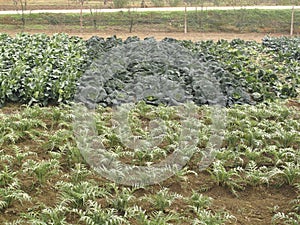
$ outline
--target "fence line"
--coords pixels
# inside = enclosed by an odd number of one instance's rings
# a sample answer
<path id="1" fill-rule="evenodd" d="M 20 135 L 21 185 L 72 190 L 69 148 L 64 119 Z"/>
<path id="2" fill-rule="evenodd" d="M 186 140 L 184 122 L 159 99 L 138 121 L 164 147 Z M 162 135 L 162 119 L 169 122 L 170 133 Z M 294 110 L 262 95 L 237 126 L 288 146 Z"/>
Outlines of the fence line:
<path id="1" fill-rule="evenodd" d="M 169 12 L 186 11 L 184 10 L 191 11 L 195 11 L 199 8 L 202 8 L 208 11 L 223 10 L 221 11 L 232 10 L 237 10 L 244 9 L 249 10 L 253 9 L 270 10 L 280 10 L 291 9 L 294 7 L 295 10 L 300 9 L 300 6 L 236 6 L 214 7 L 207 7 L 196 6 L 192 7 L 179 7 L 157 8 L 137 8 L 133 7 L 133 8 L 110 9 L 103 9 L 99 8 L 85 9 L 82 10 L 83 13 L 98 12 L 104 13 L 125 12 L 130 10 L 132 12 Z M 66 9 L 64 10 L 26 10 L 22 12 L 25 14 L 30 14 L 53 13 L 59 13 L 59 14 L 63 13 L 65 14 L 70 13 L 74 13 L 78 14 L 80 13 L 80 9 Z M 6 15 L 21 14 L 21 10 L 11 10 L 7 11 L 0 11 L 0 15 Z"/>
<path id="2" fill-rule="evenodd" d="M 256 15 L 255 11 L 244 8 L 239 8 L 234 10 L 221 12 L 208 10 L 206 7 L 193 7 L 193 10 L 184 7 L 181 11 L 161 13 L 155 12 L 149 12 L 147 15 L 132 9 L 125 11 L 120 11 L 116 14 L 111 14 L 98 10 L 91 10 L 84 14 L 83 23 L 83 28 L 98 31 L 105 30 L 105 27 L 123 29 L 132 32 L 143 32 L 149 29 L 156 29 L 156 31 L 191 32 L 189 31 L 204 32 L 214 32 L 218 31 L 227 32 L 252 32 L 275 33 L 288 33 L 292 34 L 300 32 L 300 25 L 297 19 L 300 17 L 300 7 L 294 7 L 294 12 L 290 6 L 291 13 L 290 16 L 286 16 L 284 20 L 272 20 L 260 15 Z M 64 27 L 74 27 L 79 26 L 80 22 L 79 17 L 79 13 L 73 14 L 56 14 L 42 13 L 37 17 L 36 14 L 25 14 L 26 24 L 24 28 L 36 25 L 45 26 L 50 25 Z M 8 19 L 0 24 L 6 25 L 5 21 L 11 26 L 22 27 L 21 20 L 15 20 Z"/>

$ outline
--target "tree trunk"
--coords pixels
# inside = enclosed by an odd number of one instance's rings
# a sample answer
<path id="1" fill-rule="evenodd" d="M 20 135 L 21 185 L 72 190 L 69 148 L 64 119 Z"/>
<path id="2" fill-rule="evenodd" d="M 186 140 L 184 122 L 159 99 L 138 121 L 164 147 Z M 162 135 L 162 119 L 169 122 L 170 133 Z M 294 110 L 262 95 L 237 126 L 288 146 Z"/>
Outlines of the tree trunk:
<path id="1" fill-rule="evenodd" d="M 185 2 L 185 7 L 184 20 L 184 32 L 186 35 L 187 31 L 187 5 Z"/>
<path id="2" fill-rule="evenodd" d="M 23 1 L 24 0 L 20 0 L 22 15 L 21 13 L 22 27 L 23 31 L 25 27 L 25 17 L 24 12 L 26 9 L 27 1 L 25 0 L 25 4 Z"/>
<path id="3" fill-rule="evenodd" d="M 292 8 L 291 23 L 290 32 L 290 36 L 293 36 L 294 32 L 294 5 Z"/>
<path id="4" fill-rule="evenodd" d="M 80 11 L 80 31 L 82 34 L 83 24 L 83 15 L 82 10 L 83 12 L 83 7 L 84 1 L 83 0 L 79 3 L 81 4 Z"/>

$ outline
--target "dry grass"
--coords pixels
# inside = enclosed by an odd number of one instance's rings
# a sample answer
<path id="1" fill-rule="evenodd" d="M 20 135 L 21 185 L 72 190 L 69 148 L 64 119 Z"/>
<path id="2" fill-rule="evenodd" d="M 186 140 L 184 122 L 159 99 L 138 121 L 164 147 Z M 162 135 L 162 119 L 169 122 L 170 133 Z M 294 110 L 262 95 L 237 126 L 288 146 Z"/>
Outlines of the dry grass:
<path id="1" fill-rule="evenodd" d="M 55 8 L 64 7 L 78 7 L 78 2 L 74 0 L 50 0 L 52 1 L 44 0 L 27 0 L 27 3 L 28 7 L 33 6 L 40 6 L 45 7 L 43 6 L 48 6 L 47 8 L 50 6 L 54 6 Z M 84 4 L 85 7 L 88 8 L 92 6 L 103 7 L 104 7 L 104 2 L 103 0 L 93 1 L 87 0 Z M 1 10 L 2 6 L 12 6 L 13 8 L 13 1 L 11 0 L 0 0 L 0 8 Z M 140 6 L 141 1 L 140 0 L 136 0 L 134 1 L 130 1 L 130 4 L 136 6 Z M 106 5 L 105 6 L 106 7 L 112 7 L 113 5 L 113 0 L 108 0 Z M 151 5 L 150 2 L 151 1 L 146 1 L 147 5 Z M 24 1 L 26 0 L 22 0 Z"/>
<path id="2" fill-rule="evenodd" d="M 25 7 L 29 10 L 44 9 L 61 9 L 76 8 L 80 8 L 80 4 L 74 0 L 53 0 L 49 1 L 45 0 L 27 0 L 27 7 Z M 16 9 L 16 6 L 14 5 L 12 0 L 0 0 L 0 10 L 12 10 Z M 84 3 L 84 8 L 92 8 L 90 7 L 96 8 L 94 7 L 100 8 L 104 8 L 104 7 L 103 1 L 88 1 Z M 113 4 L 112 5 L 112 1 L 108 1 L 110 2 L 104 6 L 107 8 L 111 8 Z M 21 8 L 20 3 L 18 6 L 19 10 Z"/>
<path id="3" fill-rule="evenodd" d="M 27 4 L 30 5 L 75 5 L 76 3 L 76 1 L 72 0 L 53 0 L 49 1 L 45 0 L 27 0 Z M 13 1 L 11 0 L 0 0 L 0 4 L 3 5 L 13 5 Z M 102 3 L 103 5 L 103 1 L 88 1 L 87 4 L 97 4 Z"/>

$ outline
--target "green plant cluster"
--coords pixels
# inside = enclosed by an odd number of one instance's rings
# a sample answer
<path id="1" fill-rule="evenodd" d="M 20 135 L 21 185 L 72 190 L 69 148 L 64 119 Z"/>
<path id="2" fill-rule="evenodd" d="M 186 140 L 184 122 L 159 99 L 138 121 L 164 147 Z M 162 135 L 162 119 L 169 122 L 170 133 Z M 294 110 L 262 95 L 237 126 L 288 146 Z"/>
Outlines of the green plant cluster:
<path id="1" fill-rule="evenodd" d="M 217 61 L 221 63 L 224 69 L 234 75 L 234 80 L 238 80 L 242 87 L 246 89 L 248 93 L 251 93 L 253 100 L 257 101 L 272 100 L 279 98 L 283 98 L 296 97 L 299 93 L 299 87 L 300 81 L 299 77 L 300 69 L 300 65 L 299 61 L 295 59 L 291 52 L 296 52 L 295 48 L 289 51 L 284 56 L 282 53 L 267 45 L 263 41 L 263 44 L 252 41 L 247 41 L 236 39 L 231 41 L 220 40 L 216 42 L 210 41 L 203 41 L 195 43 L 188 41 L 183 41 L 182 44 L 192 50 L 209 57 L 208 60 Z M 285 38 L 274 40 L 274 42 L 283 49 L 287 48 L 286 46 L 295 46 L 294 39 Z M 285 46 L 281 45 L 280 40 L 285 40 Z M 229 86 L 232 81 L 230 80 L 225 84 Z M 285 52 L 287 50 L 281 50 Z"/>
<path id="2" fill-rule="evenodd" d="M 266 36 L 262 41 L 263 45 L 270 49 L 270 51 L 274 52 L 276 53 L 278 58 L 282 60 L 285 58 L 298 61 L 299 59 L 300 61 L 300 37 L 295 37 L 291 38 L 287 37 L 272 37 Z"/>
<path id="3" fill-rule="evenodd" d="M 144 101 L 150 104 L 157 105 L 161 104 L 174 105 L 185 102 L 191 98 L 196 105 L 210 104 L 231 105 L 235 103 L 251 103 L 250 97 L 247 94 L 234 79 L 234 77 L 222 68 L 217 61 L 208 61 L 197 53 L 191 51 L 170 39 L 159 41 L 151 38 L 141 41 L 136 38 L 126 39 L 124 44 L 118 46 L 103 54 L 93 62 L 89 68 L 80 80 L 75 99 L 88 104 L 100 104 L 104 106 L 118 105 L 125 102 Z M 225 81 L 224 79 L 231 80 L 231 85 L 217 85 Z M 102 49 L 103 41 L 99 40 L 98 48 Z"/>
<path id="4" fill-rule="evenodd" d="M 200 172 L 197 165 L 201 159 L 201 154 L 196 153 L 186 167 L 179 171 L 172 177 L 158 185 L 136 188 L 120 186 L 103 179 L 85 163 L 75 142 L 71 124 L 72 118 L 71 107 L 62 105 L 58 107 L 19 106 L 5 107 L 0 114 L 0 224 L 146 224 L 214 224 L 235 223 L 234 211 L 225 210 L 215 206 L 215 201 L 209 190 L 216 187 L 231 191 L 238 196 L 248 192 L 242 191 L 247 188 L 267 189 L 276 186 L 278 191 L 290 187 L 297 186 L 299 191 L 300 173 L 299 155 L 300 136 L 299 109 L 285 106 L 289 101 L 271 103 L 261 103 L 255 106 L 245 105 L 227 108 L 227 127 L 224 137 L 224 144 L 213 162 L 205 172 Z M 155 107 L 141 102 L 132 109 L 129 119 L 132 130 L 139 136 L 146 136 L 148 132 L 143 129 L 146 121 L 158 116 L 168 125 L 164 144 L 154 149 L 141 149 L 131 150 L 122 145 L 115 134 L 111 120 L 113 112 L 109 108 L 99 107 L 96 111 L 96 129 L 108 152 L 123 162 L 131 162 L 138 165 L 143 165 L 164 159 L 176 145 L 180 131 L 180 125 L 175 107 L 163 106 Z M 198 148 L 203 150 L 210 135 L 209 106 L 201 106 L 197 108 L 200 123 Z M 275 225 L 289 221 L 294 223 L 286 224 L 299 224 L 299 196 L 292 203 L 290 212 L 279 208 L 273 211 Z M 205 181 L 201 181 L 200 174 L 205 177 Z M 182 187 L 174 190 L 173 185 Z M 12 113 L 6 113 L 8 107 Z"/>
<path id="5" fill-rule="evenodd" d="M 31 35 L 27 34 L 20 34 L 15 37 L 11 37 L 5 34 L 1 34 L 0 39 L 0 105 L 3 106 L 7 102 L 16 102 L 45 105 L 73 100 L 79 81 L 83 74 L 90 73 L 91 64 L 98 60 L 99 67 L 97 69 L 101 77 L 105 56 L 118 55 L 118 51 L 124 49 L 131 44 L 140 40 L 136 37 L 131 37 L 123 40 L 114 36 L 106 39 L 97 37 L 93 37 L 86 41 L 78 37 L 70 37 L 65 34 L 57 34 L 51 37 L 44 34 Z M 299 75 L 300 70 L 298 46 L 299 38 L 278 38 L 278 39 L 266 37 L 262 44 L 252 41 L 235 40 L 229 41 L 221 40 L 216 42 L 210 41 L 201 41 L 195 43 L 191 41 L 179 41 L 167 38 L 160 42 L 170 46 L 176 44 L 189 50 L 200 61 L 206 65 L 211 65 L 209 70 L 213 77 L 218 80 L 222 92 L 226 98 L 227 105 L 251 103 L 299 96 Z M 197 88 L 195 76 L 189 77 L 194 81 L 187 81 L 190 68 L 184 68 L 179 65 L 170 65 L 167 69 L 165 60 L 158 57 L 153 64 L 142 62 L 137 59 L 126 71 L 127 76 L 121 74 L 125 71 L 118 71 L 112 74 L 113 79 L 123 76 L 128 77 L 131 73 L 136 75 L 149 74 L 149 69 L 158 70 L 168 75 L 172 74 L 185 80 L 183 87 L 196 99 L 201 98 L 201 91 Z M 121 65 L 122 55 L 118 64 L 117 60 L 113 63 L 116 68 Z M 186 54 L 182 54 L 182 60 L 186 60 Z M 116 97 L 110 96 L 111 101 Z M 190 90 L 187 86 L 194 86 Z M 200 100 L 197 104 L 202 104 Z"/>
<path id="6" fill-rule="evenodd" d="M 50 37 L 44 34 L 39 34 L 31 35 L 22 33 L 13 38 L 5 34 L 0 34 L 0 82 L 1 86 L 0 95 L 0 107 L 6 102 L 18 102 L 31 104 L 36 103 L 47 105 L 51 103 L 63 102 L 67 99 L 71 99 L 76 89 L 76 82 L 83 72 L 86 59 L 86 51 L 85 42 L 78 37 L 70 37 L 65 34 L 57 34 Z"/>
<path id="7" fill-rule="evenodd" d="M 262 44 L 252 41 L 245 41 L 237 39 L 231 41 L 221 40 L 216 42 L 210 41 L 201 41 L 195 43 L 191 41 L 180 41 L 166 37 L 162 42 L 171 43 L 175 43 L 188 49 L 197 54 L 199 61 L 203 61 L 206 68 L 210 64 L 213 68 L 210 69 L 210 75 L 215 76 L 218 81 L 223 94 L 227 97 L 227 105 L 248 103 L 269 100 L 281 99 L 298 96 L 299 90 L 300 78 L 299 80 L 300 65 L 297 59 L 298 49 L 297 38 L 285 38 L 271 39 L 266 36 Z M 139 41 L 138 37 L 131 37 L 124 41 L 115 37 L 108 39 L 108 46 L 103 38 L 94 37 L 87 41 L 90 58 L 95 59 L 101 56 L 102 52 L 108 51 L 113 47 Z M 172 67 L 173 74 L 180 74 L 180 76 L 185 77 L 187 72 Z M 194 98 L 198 98 L 200 94 L 193 90 L 188 93 L 193 93 Z M 142 73 L 143 69 L 147 74 L 147 68 L 140 66 L 138 72 Z M 192 78 L 189 82 L 184 82 L 186 86 L 194 82 Z M 118 73 L 114 75 L 119 80 Z M 124 76 L 129 74 L 122 71 Z M 268 41 L 269 40 L 273 40 L 271 45 Z M 187 60 L 185 55 L 182 60 Z M 115 48 L 121 51 L 123 48 Z M 245 93 L 250 94 L 250 98 Z M 99 63 L 100 69 L 102 62 Z M 148 68 L 152 67 L 149 63 Z M 160 69 L 163 70 L 163 65 Z M 134 69 L 129 70 L 134 72 Z"/>

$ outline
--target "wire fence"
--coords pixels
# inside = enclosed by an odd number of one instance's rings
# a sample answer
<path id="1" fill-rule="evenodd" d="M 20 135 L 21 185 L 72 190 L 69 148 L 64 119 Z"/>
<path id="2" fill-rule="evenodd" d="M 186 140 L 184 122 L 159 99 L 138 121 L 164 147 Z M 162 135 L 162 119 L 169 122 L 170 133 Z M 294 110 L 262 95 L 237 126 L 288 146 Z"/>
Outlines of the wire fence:
<path id="1" fill-rule="evenodd" d="M 95 31 L 95 32 L 115 29 L 116 31 L 125 32 L 149 32 L 153 31 L 160 32 L 227 32 L 241 33 L 250 32 L 275 33 L 290 33 L 292 26 L 294 35 L 300 33 L 300 10 L 295 10 L 292 17 L 292 9 L 288 10 L 263 10 L 247 9 L 227 10 L 223 11 L 219 10 L 206 10 L 205 7 L 196 7 L 188 12 L 183 11 L 167 12 L 137 12 L 129 10 L 112 13 L 104 13 L 100 11 L 90 11 L 90 13 L 83 14 L 82 22 L 82 27 L 80 27 L 80 15 L 75 13 L 71 14 L 53 14 L 49 13 L 37 14 L 26 14 L 22 20 L 21 15 L 6 15 L 0 17 L 0 27 L 12 29 L 50 29 L 54 28 L 59 29 L 73 29 Z"/>

